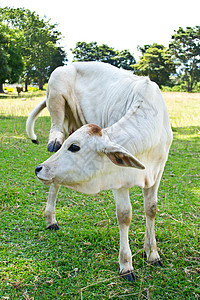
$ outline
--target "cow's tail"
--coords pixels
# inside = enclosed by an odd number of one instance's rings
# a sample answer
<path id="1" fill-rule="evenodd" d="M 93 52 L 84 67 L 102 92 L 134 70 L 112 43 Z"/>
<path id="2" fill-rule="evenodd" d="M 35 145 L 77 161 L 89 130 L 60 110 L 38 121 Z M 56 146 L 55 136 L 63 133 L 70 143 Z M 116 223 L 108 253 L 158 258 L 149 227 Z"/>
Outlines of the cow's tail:
<path id="1" fill-rule="evenodd" d="M 38 104 L 32 111 L 29 116 L 26 123 L 26 130 L 29 137 L 32 141 L 33 143 L 38 144 L 39 144 L 37 137 L 34 131 L 34 127 L 35 121 L 36 120 L 38 115 L 46 106 L 46 98 Z"/>

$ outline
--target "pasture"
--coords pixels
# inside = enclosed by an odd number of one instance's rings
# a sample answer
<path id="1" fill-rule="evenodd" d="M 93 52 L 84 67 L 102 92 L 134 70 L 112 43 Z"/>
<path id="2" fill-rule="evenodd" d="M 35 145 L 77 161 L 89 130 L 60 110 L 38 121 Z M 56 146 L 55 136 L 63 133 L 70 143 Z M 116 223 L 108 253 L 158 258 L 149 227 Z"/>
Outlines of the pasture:
<path id="1" fill-rule="evenodd" d="M 27 137 L 25 130 L 26 117 L 29 113 L 43 97 L 42 93 L 26 94 L 22 93 L 19 98 L 11 96 L 0 96 L 0 168 L 1 172 L 0 193 L 0 299 L 23 299 L 27 300 L 76 299 L 94 300 L 99 299 L 200 299 L 200 153 L 200 94 L 174 93 L 163 93 L 168 107 L 174 135 L 174 139 L 159 190 L 159 199 L 156 220 L 156 235 L 158 248 L 164 267 L 151 266 L 146 261 L 143 248 L 145 227 L 145 218 L 143 208 L 142 190 L 138 188 L 131 188 L 130 194 L 133 211 L 133 216 L 129 233 L 130 246 L 133 254 L 133 264 L 137 279 L 134 283 L 130 283 L 119 277 L 118 257 L 119 243 L 119 232 L 116 218 L 114 198 L 111 191 L 102 192 L 96 195 L 85 195 L 62 187 L 59 193 L 56 210 L 57 218 L 60 229 L 56 231 L 49 231 L 45 229 L 45 221 L 43 217 L 49 187 L 43 185 L 35 178 L 34 169 L 38 164 L 48 158 L 47 145 L 50 122 L 46 108 L 36 122 L 36 131 L 40 144 L 35 146 Z"/>

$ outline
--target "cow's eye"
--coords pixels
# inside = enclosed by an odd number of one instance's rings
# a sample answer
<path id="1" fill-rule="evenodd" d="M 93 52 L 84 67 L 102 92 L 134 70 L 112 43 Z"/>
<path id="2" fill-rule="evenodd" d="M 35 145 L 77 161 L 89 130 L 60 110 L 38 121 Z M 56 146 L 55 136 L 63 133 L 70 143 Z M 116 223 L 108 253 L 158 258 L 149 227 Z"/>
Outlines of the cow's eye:
<path id="1" fill-rule="evenodd" d="M 71 144 L 69 148 L 67 149 L 72 152 L 76 152 L 80 150 L 80 147 L 79 146 L 75 144 Z"/>

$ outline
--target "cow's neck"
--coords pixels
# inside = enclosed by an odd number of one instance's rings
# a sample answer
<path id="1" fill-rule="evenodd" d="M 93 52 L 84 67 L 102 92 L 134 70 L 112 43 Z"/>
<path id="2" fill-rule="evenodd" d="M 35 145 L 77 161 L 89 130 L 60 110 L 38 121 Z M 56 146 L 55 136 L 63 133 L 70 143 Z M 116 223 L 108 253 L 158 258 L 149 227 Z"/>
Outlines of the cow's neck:
<path id="1" fill-rule="evenodd" d="M 131 146 L 132 150 L 132 153 L 134 150 L 134 153 L 137 152 L 136 141 L 135 137 L 139 136 L 137 130 L 138 132 L 137 126 L 135 126 L 137 122 L 136 119 L 136 113 L 140 108 L 142 101 L 133 104 L 125 116 L 124 116 L 117 122 L 111 126 L 104 129 L 104 130 L 109 137 L 111 141 L 115 142 L 116 143 L 125 147 Z"/>
<path id="2" fill-rule="evenodd" d="M 139 97 L 137 101 L 136 99 L 133 104 L 127 113 L 117 122 L 111 126 L 104 129 L 108 136 L 109 136 L 110 140 L 128 149 L 133 155 L 137 155 L 137 153 L 142 153 L 151 148 L 152 140 L 156 142 L 156 137 L 152 136 L 152 132 L 151 128 L 156 126 L 158 115 L 156 108 L 148 101 L 143 98 Z"/>

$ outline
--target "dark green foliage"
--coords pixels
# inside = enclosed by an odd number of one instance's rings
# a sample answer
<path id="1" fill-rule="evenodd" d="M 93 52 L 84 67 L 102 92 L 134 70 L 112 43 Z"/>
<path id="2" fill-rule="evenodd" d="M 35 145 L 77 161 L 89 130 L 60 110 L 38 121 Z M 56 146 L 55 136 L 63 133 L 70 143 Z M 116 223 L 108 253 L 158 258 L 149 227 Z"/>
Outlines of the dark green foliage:
<path id="1" fill-rule="evenodd" d="M 115 49 L 104 44 L 102 45 L 98 45 L 97 42 L 85 43 L 87 42 L 77 42 L 76 45 L 75 49 L 72 50 L 73 55 L 74 53 L 73 61 L 97 61 L 107 63 L 109 63 L 119 68 L 123 68 L 129 70 L 133 70 L 133 69 L 132 65 L 135 64 L 135 60 L 132 54 L 127 50 L 120 51 L 116 50 Z"/>
<path id="2" fill-rule="evenodd" d="M 143 47 L 138 47 L 138 48 L 142 53 L 143 54 L 138 63 L 134 65 L 134 67 L 136 74 L 145 76 L 149 76 L 152 81 L 156 82 L 159 86 L 160 87 L 163 85 L 170 85 L 170 75 L 174 73 L 175 73 L 175 65 L 171 58 L 171 56 L 168 50 L 162 45 L 160 45 L 155 43 L 152 45 L 146 45 Z"/>
<path id="3" fill-rule="evenodd" d="M 169 48 L 173 57 L 174 61 L 176 61 L 178 65 L 177 73 L 179 80 L 186 81 L 186 84 L 188 92 L 192 91 L 196 83 L 200 81 L 200 26 L 192 27 L 187 27 L 184 29 L 180 27 L 174 34 L 170 43 Z"/>
<path id="4" fill-rule="evenodd" d="M 7 24 L 11 29 L 13 27 L 21 33 L 21 38 L 19 46 L 21 50 L 21 54 L 25 65 L 24 76 L 26 87 L 28 83 L 33 82 L 38 83 L 40 89 L 43 89 L 44 82 L 47 82 L 51 72 L 57 67 L 63 65 L 67 61 L 65 52 L 62 47 L 58 45 L 61 39 L 61 33 L 56 29 L 57 25 L 55 24 L 52 25 L 48 20 L 41 19 L 38 14 L 27 9 L 21 8 L 13 9 L 15 8 L 4 7 L 6 8 L 0 8 L 0 17 L 1 21 Z"/>
<path id="5" fill-rule="evenodd" d="M 21 52 L 20 42 L 22 37 L 21 38 L 21 34 L 19 31 L 9 27 L 0 21 L 0 71 L 1 69 L 0 76 L 0 92 L 3 92 L 2 86 L 3 84 L 6 80 L 10 82 L 11 83 L 17 82 L 19 80 L 20 76 L 22 73 L 24 68 L 24 64 Z"/>

